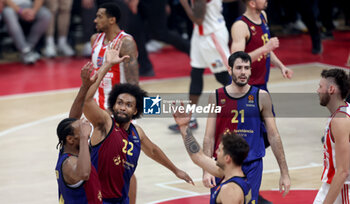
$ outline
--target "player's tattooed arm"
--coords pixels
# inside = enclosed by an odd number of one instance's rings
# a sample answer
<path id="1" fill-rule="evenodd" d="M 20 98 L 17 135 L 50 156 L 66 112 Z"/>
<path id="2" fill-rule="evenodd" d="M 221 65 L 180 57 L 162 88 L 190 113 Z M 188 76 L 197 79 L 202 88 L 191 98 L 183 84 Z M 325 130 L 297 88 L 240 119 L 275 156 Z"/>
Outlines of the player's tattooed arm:
<path id="1" fill-rule="evenodd" d="M 203 23 L 205 14 L 206 12 L 206 0 L 194 0 L 193 5 L 193 7 L 190 6 L 188 0 L 180 0 L 180 2 L 184 9 L 187 15 L 194 24 L 200 25 Z"/>
<path id="2" fill-rule="evenodd" d="M 190 128 L 187 128 L 186 133 L 184 136 L 184 140 L 185 146 L 187 150 L 187 151 L 190 155 L 193 154 L 198 153 L 200 149 L 200 145 L 199 144 L 194 137 Z"/>
<path id="3" fill-rule="evenodd" d="M 124 72 L 126 80 L 126 82 L 131 84 L 138 85 L 139 81 L 139 67 L 137 59 L 138 55 L 138 53 L 135 41 L 130 37 L 124 37 L 120 53 L 120 57 L 126 55 L 131 56 L 123 61 L 124 65 Z"/>

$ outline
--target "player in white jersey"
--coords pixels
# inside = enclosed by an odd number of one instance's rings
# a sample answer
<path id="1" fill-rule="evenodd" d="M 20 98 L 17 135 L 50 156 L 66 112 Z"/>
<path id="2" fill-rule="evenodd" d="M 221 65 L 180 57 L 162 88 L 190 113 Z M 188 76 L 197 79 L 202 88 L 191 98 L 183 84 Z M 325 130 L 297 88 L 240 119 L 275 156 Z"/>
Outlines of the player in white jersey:
<path id="1" fill-rule="evenodd" d="M 119 7 L 113 3 L 105 3 L 100 6 L 96 15 L 94 22 L 96 23 L 96 27 L 99 33 L 95 34 L 91 37 L 92 55 L 92 61 L 96 72 L 101 67 L 105 60 L 105 52 L 108 46 L 113 43 L 117 44 L 118 41 L 122 41 L 122 45 L 120 53 L 120 56 L 129 55 L 131 59 L 126 59 L 121 63 L 114 66 L 111 69 L 106 75 L 98 90 L 95 95 L 95 99 L 102 109 L 107 109 L 107 105 L 108 95 L 114 84 L 125 83 L 138 84 L 138 67 L 137 58 L 138 54 L 135 42 L 132 36 L 122 31 L 118 25 L 118 21 L 121 19 Z"/>
<path id="2" fill-rule="evenodd" d="M 211 72 L 215 75 L 216 80 L 224 86 L 228 85 L 232 81 L 228 73 L 228 67 L 227 60 L 229 56 L 229 51 L 228 42 L 229 36 L 222 13 L 222 0 L 192 0 L 192 9 L 187 0 L 179 0 L 188 16 L 194 24 L 194 28 L 191 40 L 191 44 L 190 55 L 191 61 L 190 63 L 192 68 L 191 73 L 190 94 L 189 98 L 192 104 L 197 104 L 203 88 L 203 74 L 205 68 L 210 68 Z M 198 126 L 193 114 L 189 126 L 192 130 L 198 127 Z M 172 125 L 168 128 L 174 131 L 179 131 L 179 127 L 176 125 Z"/>
<path id="3" fill-rule="evenodd" d="M 331 114 L 325 131 L 324 154 L 324 168 L 322 176 L 322 181 L 323 183 L 314 201 L 314 204 L 341 204 L 350 203 L 350 175 L 349 177 L 350 169 L 350 104 L 344 100 L 348 94 L 350 86 L 349 77 L 343 70 L 337 69 L 331 69 L 329 70 L 323 70 L 321 74 L 322 78 L 321 78 L 317 92 L 319 96 L 321 106 L 326 106 L 329 110 Z"/>
<path id="4" fill-rule="evenodd" d="M 139 67 L 137 59 L 138 55 L 136 44 L 132 36 L 121 30 L 118 24 L 121 17 L 121 13 L 119 7 L 114 3 L 105 3 L 100 5 L 95 18 L 96 28 L 99 33 L 95 34 L 91 37 L 92 55 L 92 61 L 96 71 L 101 67 L 105 59 L 105 51 L 108 46 L 112 44 L 117 45 L 117 41 L 122 41 L 120 52 L 120 56 L 127 55 L 131 57 L 118 64 L 113 66 L 101 83 L 94 97 L 101 109 L 107 109 L 108 97 L 110 91 L 115 84 L 124 83 L 128 83 L 138 85 L 139 79 Z M 129 192 L 130 204 L 136 203 L 136 177 L 133 175 L 130 181 L 130 187 Z"/>

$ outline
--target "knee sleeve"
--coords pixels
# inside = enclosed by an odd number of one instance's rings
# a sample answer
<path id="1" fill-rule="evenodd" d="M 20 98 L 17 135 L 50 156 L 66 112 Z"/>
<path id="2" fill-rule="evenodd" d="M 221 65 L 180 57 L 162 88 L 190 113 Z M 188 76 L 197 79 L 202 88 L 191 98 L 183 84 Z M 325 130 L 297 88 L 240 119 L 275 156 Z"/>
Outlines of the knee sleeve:
<path id="1" fill-rule="evenodd" d="M 224 86 L 225 86 L 231 83 L 232 80 L 230 76 L 227 71 L 223 71 L 225 72 L 215 73 L 215 77 L 218 82 L 219 82 Z"/>
<path id="2" fill-rule="evenodd" d="M 191 95 L 201 95 L 203 87 L 203 77 L 204 69 L 198 68 L 193 68 L 192 66 L 191 75 L 190 92 Z"/>

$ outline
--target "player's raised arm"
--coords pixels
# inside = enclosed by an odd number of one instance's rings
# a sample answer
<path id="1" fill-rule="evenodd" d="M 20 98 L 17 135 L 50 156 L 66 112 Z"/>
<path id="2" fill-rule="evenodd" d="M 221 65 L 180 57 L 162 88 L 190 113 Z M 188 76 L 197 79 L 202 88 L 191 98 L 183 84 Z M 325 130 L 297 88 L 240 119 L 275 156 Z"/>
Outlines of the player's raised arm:
<path id="1" fill-rule="evenodd" d="M 82 115 L 85 97 L 91 85 L 96 81 L 97 77 L 97 73 L 95 73 L 92 77 L 91 74 L 93 70 L 92 62 L 88 62 L 82 67 L 81 72 L 81 77 L 82 83 L 79 90 L 77 95 L 71 107 L 69 114 L 69 118 L 73 118 L 80 119 L 81 115 Z"/>
<path id="2" fill-rule="evenodd" d="M 98 72 L 98 77 L 96 81 L 89 89 L 85 98 L 84 113 L 87 118 L 94 126 L 94 127 L 98 127 L 106 133 L 106 131 L 111 125 L 112 121 L 110 121 L 110 117 L 108 113 L 100 108 L 94 100 L 93 97 L 99 86 L 102 80 L 108 71 L 112 66 L 121 62 L 125 59 L 129 58 L 129 56 L 126 56 L 120 57 L 119 54 L 121 46 L 121 42 L 118 42 L 116 45 L 112 44 L 111 45 L 107 50 L 106 54 L 106 58 L 105 62 L 101 67 Z M 105 127 L 99 127 L 99 124 L 105 124 Z"/>
<path id="3" fill-rule="evenodd" d="M 216 165 L 215 161 L 206 155 L 204 153 L 199 144 L 193 135 L 191 129 L 187 127 L 191 117 L 190 114 L 184 113 L 180 113 L 179 111 L 175 113 L 174 112 L 173 116 L 176 122 L 179 126 L 182 137 L 187 151 L 190 157 L 194 163 L 206 171 L 215 176 L 220 178 L 224 176 L 224 175 L 221 169 Z"/>

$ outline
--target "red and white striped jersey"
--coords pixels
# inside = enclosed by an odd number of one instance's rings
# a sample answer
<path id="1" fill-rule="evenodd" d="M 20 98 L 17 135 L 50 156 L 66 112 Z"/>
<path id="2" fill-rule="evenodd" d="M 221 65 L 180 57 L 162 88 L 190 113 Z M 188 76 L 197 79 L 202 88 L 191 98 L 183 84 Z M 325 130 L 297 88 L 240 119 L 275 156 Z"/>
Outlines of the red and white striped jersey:
<path id="1" fill-rule="evenodd" d="M 347 114 L 350 119 L 350 104 L 346 102 L 346 105 L 341 106 L 332 114 L 328 120 L 327 125 L 325 131 L 324 154 L 324 167 L 322 177 L 322 182 L 327 182 L 325 183 L 331 184 L 333 178 L 337 168 L 336 167 L 335 147 L 335 143 L 334 138 L 332 135 L 331 128 L 331 122 L 335 115 L 340 112 Z M 344 184 L 350 184 L 350 176 L 348 176 Z"/>
<path id="2" fill-rule="evenodd" d="M 226 28 L 225 22 L 224 18 L 222 14 L 222 0 L 207 0 L 206 5 L 206 11 L 202 25 L 200 25 L 194 24 L 194 34 L 201 35 L 208 35 L 223 28 Z M 193 4 L 193 0 L 192 0 L 192 6 Z"/>
<path id="3" fill-rule="evenodd" d="M 100 84 L 98 89 L 94 96 L 94 98 L 98 104 L 102 109 L 107 109 L 108 97 L 109 93 L 112 89 L 115 84 L 124 83 L 126 82 L 124 71 L 124 66 L 122 61 L 122 63 L 114 65 L 108 72 L 105 76 Z M 131 36 L 123 31 L 120 31 L 112 41 L 107 44 L 104 44 L 105 37 L 105 33 L 98 34 L 96 39 L 92 47 L 92 61 L 95 71 L 98 71 L 103 64 L 105 60 L 105 53 L 107 48 L 111 43 L 120 41 L 126 36 Z"/>

